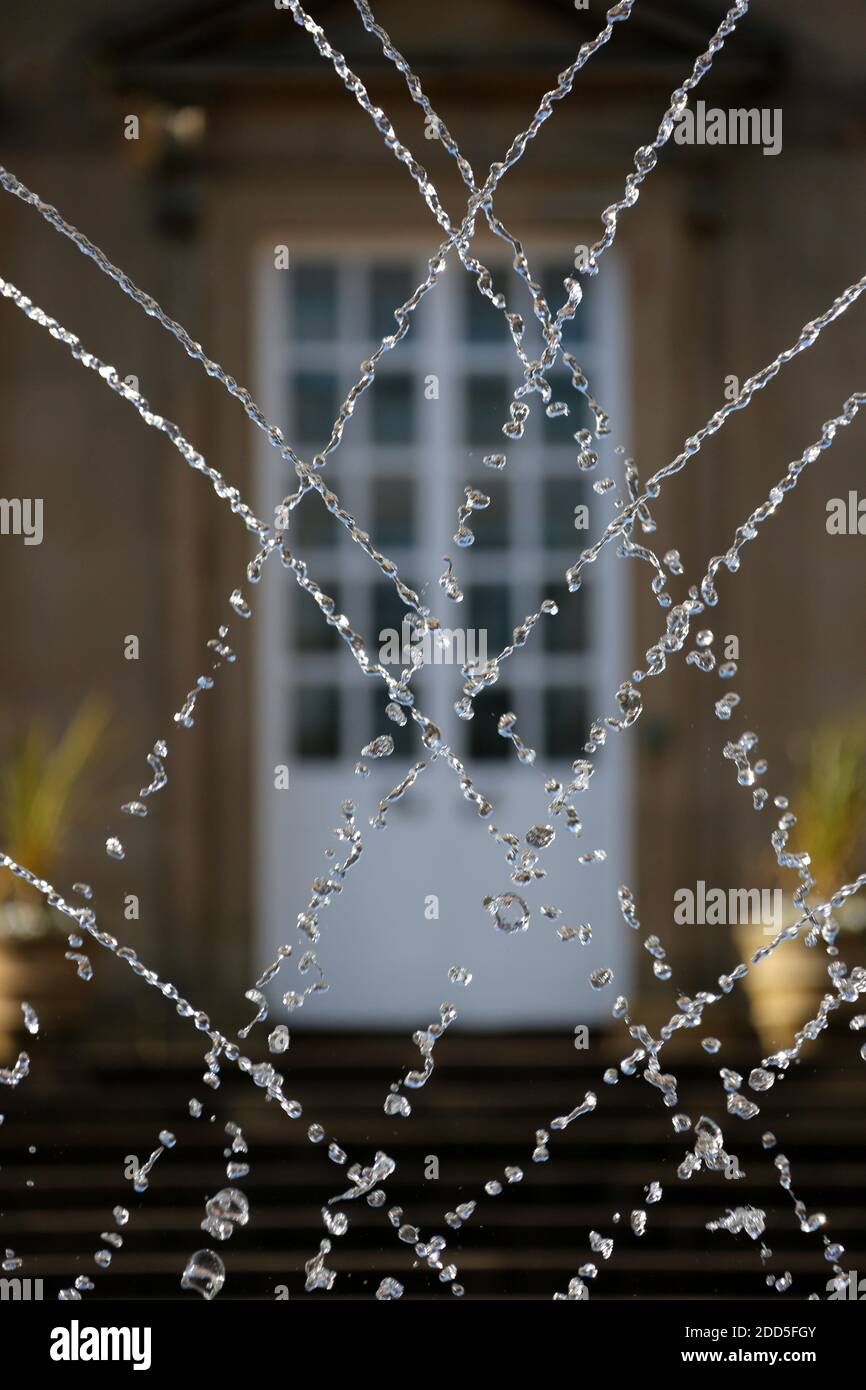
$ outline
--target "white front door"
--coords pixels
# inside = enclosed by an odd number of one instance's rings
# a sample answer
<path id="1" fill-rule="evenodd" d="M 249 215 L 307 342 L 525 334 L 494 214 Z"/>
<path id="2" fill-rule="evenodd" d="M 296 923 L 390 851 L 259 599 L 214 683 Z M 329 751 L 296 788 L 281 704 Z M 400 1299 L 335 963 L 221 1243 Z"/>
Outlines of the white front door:
<path id="1" fill-rule="evenodd" d="M 494 656 L 544 597 L 556 599 L 561 612 L 541 620 L 525 646 L 504 663 L 500 683 L 477 700 L 474 720 L 461 722 L 452 712 L 462 681 L 458 664 L 436 663 L 416 680 L 419 707 L 436 722 L 495 812 L 482 821 L 446 765 L 429 759 L 411 722 L 402 730 L 385 716 L 387 693 L 382 680 L 366 678 L 314 602 L 274 558 L 257 593 L 257 940 L 262 967 L 288 941 L 295 954 L 279 976 L 276 996 L 311 983 L 294 969 L 306 943 L 294 929 L 312 884 L 346 849 L 332 834 L 345 798 L 357 800 L 365 852 L 320 917 L 321 938 L 314 948 L 330 987 L 291 1015 L 291 1026 L 419 1027 L 434 1019 L 443 999 L 459 1007 L 462 1027 L 525 1028 L 593 1022 L 628 985 L 628 935 L 616 906 L 616 887 L 629 878 L 628 739 L 611 738 L 579 811 L 586 827 L 578 840 L 547 813 L 546 777 L 566 778 L 584 743 L 589 720 L 609 708 L 628 661 L 623 566 L 608 551 L 578 595 L 567 594 L 563 573 L 611 513 L 575 465 L 574 430 L 588 422 L 563 370 L 554 373 L 555 395 L 572 406 L 570 418 L 546 419 L 537 396 L 525 439 L 509 446 L 499 430 L 520 371 L 505 325 L 456 260 L 417 310 L 409 334 L 382 362 L 323 475 L 343 503 L 447 627 L 466 630 Z M 310 459 L 328 437 L 339 404 L 373 345 L 394 328 L 393 311 L 424 276 L 424 259 L 293 249 L 290 270 L 275 270 L 272 250 L 262 254 L 257 277 L 260 400 L 304 459 Z M 372 649 L 379 649 L 407 612 L 390 583 L 312 494 L 294 514 L 288 544 Z M 618 280 L 611 265 L 590 290 L 566 339 L 616 426 L 625 427 L 617 361 L 622 322 Z M 557 841 L 543 857 L 549 877 L 527 891 L 516 886 L 488 825 L 521 836 L 535 823 L 553 823 Z M 262 443 L 258 466 L 258 512 L 266 516 L 295 483 L 275 451 Z M 519 891 L 531 906 L 529 930 L 510 936 L 497 931 L 482 898 Z M 452 540 L 463 489 L 470 482 L 492 498 L 490 510 L 474 513 L 475 546 L 460 551 Z M 422 757 L 430 764 L 407 795 L 388 811 L 386 830 L 369 827 L 378 802 Z M 514 711 L 519 735 L 537 754 L 534 766 L 519 764 L 512 745 L 496 733 L 499 714 Z M 396 738 L 392 757 L 364 760 L 369 778 L 353 773 L 364 745 L 384 732 Z M 436 581 L 450 555 L 466 598 L 450 603 Z M 585 979 L 601 963 L 614 967 L 615 984 L 599 996 Z M 592 924 L 590 944 L 560 941 L 557 925 Z M 600 846 L 609 852 L 606 864 L 578 865 L 577 855 Z M 562 248 L 545 280 L 561 300 Z M 510 301 L 527 302 L 509 270 L 501 277 Z M 468 991 L 448 980 L 455 964 L 473 972 Z M 588 505 L 591 532 L 574 530 L 574 508 Z M 502 473 L 483 467 L 483 456 L 509 454 Z M 274 768 L 289 766 L 289 790 L 274 787 Z M 541 914 L 542 903 L 563 909 L 557 922 Z"/>

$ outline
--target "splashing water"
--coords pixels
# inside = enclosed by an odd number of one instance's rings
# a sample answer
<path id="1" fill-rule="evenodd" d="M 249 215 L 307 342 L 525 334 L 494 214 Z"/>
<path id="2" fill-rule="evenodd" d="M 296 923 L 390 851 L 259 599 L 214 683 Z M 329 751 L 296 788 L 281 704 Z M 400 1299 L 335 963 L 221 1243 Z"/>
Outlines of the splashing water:
<path id="1" fill-rule="evenodd" d="M 435 630 L 436 621 L 399 576 L 396 565 L 378 552 L 318 473 L 339 446 L 358 397 L 373 385 L 378 361 L 397 346 L 408 331 L 417 303 L 438 284 L 450 253 L 455 250 L 463 267 L 474 276 L 479 293 L 502 312 L 525 378 L 514 394 L 502 432 L 511 443 L 522 439 L 530 409 L 526 396 L 538 394 L 550 419 L 568 413 L 568 404 L 554 400 L 546 375 L 560 356 L 563 327 L 581 305 L 582 287 L 574 278 L 564 281 L 568 297 L 554 314 L 533 276 L 522 247 L 493 213 L 492 198 L 502 177 L 517 161 L 559 101 L 568 95 L 578 71 L 611 38 L 615 25 L 630 18 L 633 0 L 624 0 L 608 9 L 605 25 L 591 43 L 584 44 L 575 62 L 560 75 L 556 87 L 546 94 L 526 130 L 516 137 L 503 161 L 494 165 L 480 184 L 441 119 L 433 110 L 415 74 L 375 20 L 367 0 L 355 0 L 363 25 L 379 39 L 386 57 L 402 75 L 413 99 L 436 124 L 441 143 L 454 160 L 471 195 L 462 222 L 452 222 L 425 170 L 400 140 L 386 115 L 370 101 L 365 88 L 296 0 L 287 0 L 293 20 L 303 28 L 385 140 L 386 148 L 405 166 L 446 237 L 428 264 L 428 274 L 408 301 L 394 311 L 396 328 L 362 366 L 361 375 L 342 405 L 328 441 L 309 467 L 300 459 L 276 427 L 269 423 L 248 393 L 216 363 L 150 297 L 144 294 L 76 229 L 5 170 L 0 170 L 0 186 L 34 207 L 51 226 L 68 238 L 183 346 L 242 405 L 253 422 L 298 474 L 299 490 L 276 510 L 275 529 L 284 532 L 295 508 L 308 491 L 317 493 L 320 502 L 395 587 L 422 634 Z M 644 704 L 634 685 L 664 672 L 675 653 L 684 651 L 692 620 L 717 602 L 715 579 L 722 566 L 735 575 L 742 546 L 757 535 L 760 524 L 777 509 L 806 466 L 834 441 L 838 429 L 851 423 L 866 400 L 860 393 L 848 399 L 839 415 L 825 424 L 818 440 L 790 465 L 784 479 L 738 531 L 726 555 L 711 559 L 701 585 L 690 588 L 688 600 L 674 604 L 667 586 L 685 573 L 679 551 L 670 548 L 660 560 L 648 546 L 638 546 L 631 536 L 637 521 L 646 535 L 656 527 L 649 507 L 661 492 L 661 483 L 682 469 L 706 439 L 720 429 L 734 409 L 742 409 L 791 359 L 811 346 L 822 331 L 854 303 L 866 286 L 866 277 L 846 290 L 823 315 L 807 324 L 794 344 L 746 382 L 736 403 L 718 410 L 707 425 L 687 440 L 683 452 L 642 486 L 633 459 L 623 462 L 626 501 L 616 498 L 616 513 L 598 541 L 582 553 L 565 577 L 571 592 L 581 587 L 583 571 L 612 539 L 618 540 L 620 556 L 639 560 L 652 568 L 651 591 L 667 614 L 665 632 L 646 653 L 647 667 L 621 683 L 615 695 L 619 713 L 595 720 L 583 752 L 594 755 L 605 747 L 608 731 L 626 732 L 638 721 Z M 203 474 L 259 543 L 259 550 L 247 569 L 247 581 L 254 586 L 274 549 L 299 586 L 317 604 L 324 620 L 336 629 L 365 675 L 384 679 L 389 698 L 385 716 L 402 727 L 411 719 L 432 762 L 441 761 L 457 776 L 463 795 L 484 819 L 492 814 L 492 803 L 480 793 L 437 729 L 416 706 L 409 683 L 422 661 L 396 679 L 369 657 L 362 638 L 308 575 L 305 563 L 294 558 L 285 541 L 256 517 L 234 488 L 209 465 L 173 424 L 153 412 L 147 401 L 111 368 L 86 351 L 76 338 L 7 282 L 0 280 L 0 294 L 67 347 L 76 361 L 97 373 L 106 385 L 133 406 L 144 422 L 166 434 L 187 464 Z M 793 899 L 801 917 L 753 956 L 750 967 L 742 963 L 718 981 L 719 993 L 703 991 L 693 998 L 680 994 L 677 1011 L 655 1039 L 642 1024 L 631 1021 L 627 999 L 619 996 L 610 1011 L 637 1044 L 616 1068 L 608 1068 L 602 1078 L 609 1084 L 639 1074 L 670 1109 L 677 1105 L 677 1078 L 659 1067 L 660 1052 L 676 1031 L 700 1026 L 705 1010 L 714 1006 L 736 983 L 784 943 L 793 942 L 804 930 L 834 951 L 833 913 L 866 884 L 866 874 L 839 888 L 826 902 L 810 907 L 806 899 L 813 885 L 807 853 L 792 854 L 786 847 L 794 818 L 781 818 L 770 840 L 780 867 L 795 872 L 801 881 Z M 199 1011 L 139 960 L 136 953 L 99 928 L 92 908 L 75 908 L 50 884 L 3 854 L 0 865 L 43 895 L 50 906 L 68 918 L 74 929 L 66 958 L 74 963 L 83 981 L 93 976 L 89 958 L 77 951 L 87 936 L 173 1003 L 177 1012 L 210 1040 L 203 1082 L 213 1089 L 219 1088 L 221 1062 L 228 1061 L 280 1106 L 287 1118 L 298 1119 L 303 1108 L 283 1094 L 283 1079 L 270 1063 L 251 1061 Z M 734 5 L 681 86 L 676 89 L 652 143 L 638 147 L 623 199 L 603 212 L 604 234 L 591 249 L 586 274 L 597 274 L 599 259 L 614 241 L 620 214 L 637 201 L 643 181 L 654 168 L 691 93 L 748 10 L 748 0 Z M 329 1210 L 332 1203 L 366 1197 L 368 1205 L 377 1210 L 386 1206 L 384 1187 L 397 1165 L 380 1151 L 371 1164 L 350 1163 L 348 1154 L 331 1138 L 327 1150 L 328 1158 L 345 1171 L 350 1187 L 321 1210 L 326 1237 L 305 1265 L 307 1292 L 331 1290 L 338 1275 L 325 1262 L 331 1250 L 330 1237 L 342 1237 L 349 1227 L 346 1214 Z M 515 271 L 528 290 L 545 345 L 539 358 L 531 359 L 525 350 L 523 317 L 509 310 L 504 296 L 495 290 L 492 275 L 468 250 L 480 211 L 493 232 L 513 249 Z M 835 963 L 830 972 L 833 992 L 823 998 L 817 1016 L 798 1031 L 791 1045 L 752 1069 L 747 1080 L 751 1091 L 767 1092 L 804 1048 L 827 1027 L 832 1012 L 866 993 L 866 973 Z M 720 1172 L 733 1181 L 744 1177 L 735 1154 L 726 1153 L 721 1126 L 705 1115 L 693 1125 L 686 1114 L 674 1114 L 672 1120 L 674 1134 L 694 1133 L 694 1143 L 677 1169 L 680 1180 L 688 1180 L 703 1169 Z M 342 804 L 343 823 L 335 835 L 349 845 L 345 860 L 314 880 L 309 905 L 298 914 L 297 930 L 315 944 L 320 935 L 320 914 L 343 887 L 344 879 L 364 848 L 354 818 L 354 804 Z M 433 1048 L 457 1017 L 452 1005 L 442 1004 L 438 1021 L 415 1033 L 412 1040 L 421 1055 L 421 1068 L 409 1070 L 390 1090 L 383 1107 L 388 1115 L 411 1116 L 411 1104 L 400 1088 L 417 1091 L 428 1083 L 434 1072 Z M 538 858 L 555 841 L 556 827 L 540 819 L 525 832 L 525 851 L 518 836 L 487 827 L 504 848 L 514 883 L 531 886 L 546 873 Z M 476 669 L 464 669 L 463 696 L 454 705 L 459 718 L 473 718 L 473 698 L 498 680 L 501 662 L 523 649 L 541 615 L 556 618 L 557 604 L 545 599 L 537 613 L 528 615 L 500 656 Z M 459 1297 L 464 1287 L 456 1282 L 457 1266 L 442 1259 L 447 1244 L 442 1236 L 422 1237 L 420 1228 L 405 1220 L 400 1208 L 391 1208 L 387 1215 L 399 1241 Z M 610 430 L 608 417 L 592 396 L 587 379 L 573 356 L 561 353 L 571 372 L 571 386 L 591 408 L 595 431 L 577 430 L 577 469 L 591 472 L 599 462 L 596 446 Z M 216 1240 L 226 1241 L 250 1220 L 248 1200 L 238 1188 L 225 1188 L 206 1201 L 203 1229 Z M 579 836 L 583 828 L 570 799 L 587 790 L 595 768 L 591 760 L 579 757 L 572 765 L 573 778 L 565 784 L 553 778 L 544 787 L 553 797 L 548 809 L 551 817 L 562 817 L 568 830 Z M 205 1248 L 192 1254 L 181 1277 L 181 1286 L 211 1300 L 223 1287 L 226 1269 L 220 1256 Z M 510 935 L 528 931 L 531 914 L 526 898 L 510 892 L 486 896 L 483 901 L 498 931 Z M 148 815 L 147 800 L 166 785 L 167 743 L 158 739 L 147 759 L 153 780 L 120 809 L 138 820 Z M 594 1113 L 598 1102 L 592 1091 L 569 1112 L 548 1121 L 549 1128 L 536 1128 L 532 1162 L 540 1164 L 549 1160 L 550 1131 L 562 1131 L 577 1119 Z M 713 633 L 705 628 L 696 631 L 694 648 L 683 660 L 703 674 L 729 680 L 736 672 L 736 663 L 718 665 L 712 651 Z M 292 954 L 287 945 L 244 997 L 255 1007 L 255 1017 L 237 1033 L 242 1041 L 269 1016 L 269 1006 L 263 990 Z M 749 761 L 756 737 L 744 734 L 726 746 L 722 756 L 736 767 L 738 784 L 752 788 L 767 766 Z M 742 1093 L 743 1078 L 726 1067 L 719 1072 L 727 1113 L 749 1122 L 761 1112 L 759 1106 Z M 283 1005 L 290 1012 L 329 987 L 316 954 L 306 950 L 298 962 L 299 975 L 316 974 L 313 984 L 283 994 Z M 474 486 L 465 487 L 454 542 L 465 552 L 476 538 L 467 523 L 476 514 L 490 511 L 490 498 Z M 765 1212 L 740 1205 L 706 1228 L 746 1234 L 754 1240 L 765 1231 Z M 773 1160 L 782 1188 L 790 1195 L 802 1233 L 818 1234 L 827 1220 L 821 1212 L 809 1216 L 793 1194 L 790 1166 L 783 1154 Z M 417 762 L 380 803 L 371 823 L 378 831 L 387 828 L 387 813 L 411 791 L 428 761 Z M 214 686 L 213 676 L 199 675 L 174 718 L 179 728 L 192 729 L 198 698 Z M 501 716 L 497 732 L 511 743 L 520 764 L 532 768 L 536 754 L 519 736 L 514 713 Z M 137 1164 L 131 1179 L 135 1192 L 144 1193 L 156 1161 L 174 1146 L 174 1135 L 163 1129 L 159 1146 L 142 1166 Z M 227 1174 L 230 1180 L 247 1174 L 246 1143 L 238 1126 L 226 1126 L 232 1138 Z M 516 1162 L 503 1168 L 504 1183 L 497 1177 L 485 1181 L 483 1195 L 495 1199 L 523 1181 L 523 1168 Z M 553 1293 L 555 1299 L 584 1300 L 589 1296 L 585 1279 L 595 1279 L 599 1270 L 587 1261 L 569 1282 L 567 1293 Z M 653 977 L 665 981 L 672 975 L 661 940 L 653 934 L 643 943 L 653 960 Z M 220 626 L 218 636 L 208 642 L 214 672 L 237 658 L 226 642 L 228 627 Z M 437 582 L 449 601 L 460 602 L 464 596 L 450 558 L 445 557 L 446 569 Z M 0 1069 L 0 1083 L 15 1088 L 30 1072 L 30 1058 L 23 1052 L 11 1068 Z M 390 735 L 378 735 L 363 747 L 360 756 L 375 759 L 392 756 L 395 743 Z M 105 1245 L 93 1255 L 98 1267 L 107 1268 L 123 1239 L 111 1231 L 100 1236 Z M 739 707 L 740 695 L 728 690 L 712 706 L 720 720 L 731 721 Z M 626 888 L 618 890 L 622 918 L 631 930 L 639 929 L 634 898 Z M 590 943 L 592 928 L 586 923 L 573 927 L 563 924 L 556 929 L 559 940 Z M 614 1253 L 614 1240 L 591 1230 L 588 1238 L 591 1251 L 607 1262 Z M 290 1042 L 288 1027 L 281 1022 L 267 1035 L 271 1054 L 286 1053 Z M 227 598 L 234 613 L 246 621 L 254 615 L 249 600 L 238 585 Z M 477 1203 L 467 1200 L 443 1218 L 448 1226 L 456 1230 L 474 1214 Z M 389 1274 L 380 1283 L 374 1297 L 382 1301 L 402 1297 L 403 1285 Z M 588 975 L 592 989 L 602 991 L 613 982 L 613 970 L 601 965 Z M 636 1237 L 644 1236 L 648 1214 L 638 1205 L 631 1209 L 628 1225 Z M 122 861 L 127 853 L 119 837 L 109 834 L 104 846 L 109 859 Z M 60 1290 L 60 1299 L 74 1301 L 94 1286 L 82 1275 L 73 1289 Z M 452 966 L 448 973 L 451 984 L 469 986 L 473 974 L 464 966 Z M 793 1282 L 788 1271 L 767 1277 L 775 1292 L 785 1293 Z M 643 1189 L 642 1201 L 651 1206 L 662 1198 L 661 1186 L 655 1180 Z M 594 848 L 576 857 L 579 865 L 603 863 L 606 851 Z M 30 1005 L 22 1004 L 25 1027 L 34 1037 L 39 1033 L 38 1020 Z M 824 1259 L 834 1264 L 844 1248 L 824 1235 Z M 327 1137 L 323 1126 L 311 1122 L 306 1133 L 311 1144 L 321 1144 Z M 612 496 L 618 486 L 614 478 L 606 478 L 595 485 L 599 496 Z M 483 462 L 496 471 L 506 467 L 507 455 L 491 453 Z M 762 809 L 768 802 L 767 790 L 759 787 L 752 792 L 754 809 Z M 114 1207 L 114 1220 L 122 1227 L 130 1220 L 125 1207 Z M 703 1049 L 712 1054 L 722 1047 L 718 1038 L 705 1037 Z M 86 884 L 77 883 L 72 890 L 87 901 L 93 896 Z M 201 1116 L 201 1102 L 189 1101 L 190 1115 Z M 561 910 L 544 906 L 542 916 L 556 919 Z M 775 1135 L 766 1133 L 763 1142 L 766 1149 L 775 1146 Z M 785 810 L 788 800 L 777 795 L 773 805 Z"/>

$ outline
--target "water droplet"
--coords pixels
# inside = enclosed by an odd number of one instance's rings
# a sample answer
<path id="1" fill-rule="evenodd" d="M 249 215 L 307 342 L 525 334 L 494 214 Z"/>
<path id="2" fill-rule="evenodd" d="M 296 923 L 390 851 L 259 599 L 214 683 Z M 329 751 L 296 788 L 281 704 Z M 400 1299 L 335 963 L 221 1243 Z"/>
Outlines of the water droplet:
<path id="1" fill-rule="evenodd" d="M 181 1279 L 181 1287 L 186 1290 L 196 1291 L 210 1302 L 221 1290 L 225 1281 L 225 1267 L 221 1257 L 212 1251 L 203 1249 L 196 1252 L 189 1259 Z"/>
<path id="2" fill-rule="evenodd" d="M 224 1188 L 205 1203 L 205 1218 L 201 1224 L 201 1229 L 216 1239 L 223 1241 L 228 1239 L 233 1235 L 235 1228 L 246 1226 L 249 1220 L 249 1203 L 244 1193 L 236 1188 Z"/>
<path id="3" fill-rule="evenodd" d="M 30 1004 L 26 1002 L 22 1002 L 20 1007 L 24 1017 L 24 1025 L 26 1030 L 30 1035 L 34 1035 L 38 1034 L 40 1025 L 36 1012 Z"/>
<path id="4" fill-rule="evenodd" d="M 403 1285 L 393 1278 L 389 1276 L 382 1280 L 376 1292 L 376 1298 L 380 1301 L 387 1301 L 400 1298 L 404 1290 Z"/>
<path id="5" fill-rule="evenodd" d="M 523 898 L 516 894 L 508 893 L 486 898 L 482 902 L 493 918 L 497 929 L 507 934 L 526 931 L 529 925 L 530 913 L 528 906 Z"/>
<path id="6" fill-rule="evenodd" d="M 526 843 L 533 847 L 538 849 L 545 848 L 551 844 L 555 838 L 555 831 L 550 825 L 542 824 L 534 824 L 526 833 L 525 837 Z"/>
<path id="7" fill-rule="evenodd" d="M 290 1043 L 290 1036 L 288 1028 L 283 1024 L 278 1024 L 268 1036 L 268 1045 L 270 1052 L 278 1054 L 286 1052 Z"/>
<path id="8" fill-rule="evenodd" d="M 380 735 L 367 744 L 362 750 L 362 757 L 368 757 L 374 759 L 390 756 L 394 751 L 394 741 L 392 735 Z"/>
<path id="9" fill-rule="evenodd" d="M 601 990 L 611 983 L 614 977 L 613 972 L 610 968 L 605 967 L 601 967 L 592 972 L 588 978 L 593 989 L 597 990 Z"/>
<path id="10" fill-rule="evenodd" d="M 449 967 L 448 974 L 449 981 L 453 984 L 459 984 L 468 987 L 471 982 L 473 977 L 471 972 L 465 967 L 456 965 Z"/>
<path id="11" fill-rule="evenodd" d="M 775 1079 L 774 1074 L 762 1068 L 754 1068 L 751 1072 L 749 1078 L 749 1086 L 756 1091 L 767 1091 L 773 1086 Z"/>

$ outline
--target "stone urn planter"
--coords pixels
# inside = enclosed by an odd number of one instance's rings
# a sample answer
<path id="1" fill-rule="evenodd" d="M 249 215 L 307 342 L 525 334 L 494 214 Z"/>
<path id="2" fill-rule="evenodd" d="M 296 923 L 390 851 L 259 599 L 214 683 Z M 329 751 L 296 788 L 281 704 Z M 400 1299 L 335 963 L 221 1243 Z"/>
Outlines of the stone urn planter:
<path id="1" fill-rule="evenodd" d="M 87 774 L 101 749 L 108 719 L 107 708 L 100 698 L 94 695 L 85 699 L 58 736 L 38 716 L 22 727 L 16 725 L 0 764 L 0 841 L 6 854 L 38 877 L 56 882 L 69 832 L 86 822 L 88 809 Z M 0 1045 L 7 1056 L 23 1033 L 21 1003 L 27 1001 L 36 1010 L 45 1031 L 69 1033 L 76 1025 L 86 1000 L 73 963 L 64 959 L 69 928 L 56 912 L 50 911 L 38 893 L 15 878 L 6 869 L 0 870 Z"/>
<path id="2" fill-rule="evenodd" d="M 736 927 L 734 933 L 742 959 L 751 968 L 740 984 L 747 997 L 751 1020 L 766 1056 L 792 1044 L 795 1032 L 809 1019 L 814 1017 L 821 997 L 831 988 L 826 968 L 835 957 L 829 957 L 822 941 L 811 947 L 804 946 L 807 928 L 802 928 L 798 938 L 781 943 L 772 954 L 755 966 L 750 963 L 754 953 L 773 939 L 760 924 L 743 924 Z M 840 929 L 836 942 L 844 959 L 845 936 L 866 931 L 866 904 L 855 897 L 846 902 L 833 916 Z M 783 926 L 788 927 L 800 918 L 789 904 L 783 916 Z"/>
<path id="3" fill-rule="evenodd" d="M 77 978 L 75 965 L 65 959 L 66 935 L 39 903 L 12 900 L 0 904 L 0 1065 L 9 1066 L 20 1049 L 28 1050 L 23 1025 L 22 1003 L 27 1002 L 35 1009 L 40 1021 L 40 1031 L 46 1036 L 70 1038 L 76 1034 L 87 999 L 84 984 Z"/>

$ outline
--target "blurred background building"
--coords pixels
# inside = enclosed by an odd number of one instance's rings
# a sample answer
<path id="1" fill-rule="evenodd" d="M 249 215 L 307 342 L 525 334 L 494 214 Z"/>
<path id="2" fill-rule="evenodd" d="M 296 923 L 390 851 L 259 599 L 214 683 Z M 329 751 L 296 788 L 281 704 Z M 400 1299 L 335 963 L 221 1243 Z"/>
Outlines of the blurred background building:
<path id="1" fill-rule="evenodd" d="M 720 751 L 730 732 L 757 731 L 771 795 L 789 795 L 824 896 L 862 870 L 865 738 L 861 536 L 828 534 L 827 502 L 863 488 L 859 424 L 813 465 L 721 590 L 707 625 L 739 643 L 740 725 L 714 718 L 715 680 L 680 662 L 645 688 L 642 719 L 603 751 L 578 850 L 606 847 L 608 863 L 574 874 L 575 843 L 559 835 L 543 900 L 594 926 L 590 947 L 563 944 L 535 908 L 531 931 L 514 941 L 495 934 L 480 899 L 511 887 L 499 849 L 445 768 L 431 767 L 378 833 L 366 819 L 421 750 L 384 717 L 384 700 L 288 573 L 267 567 L 246 624 L 227 605 L 253 552 L 250 536 L 168 443 L 7 303 L 0 338 L 0 495 L 44 499 L 43 544 L 0 538 L 3 625 L 0 736 L 5 847 L 64 888 L 86 879 L 101 921 L 228 1031 L 253 1017 L 244 993 L 294 930 L 346 796 L 361 801 L 365 854 L 323 916 L 320 956 L 331 988 L 292 1016 L 287 1086 L 351 1153 L 399 1152 L 398 1183 L 424 1230 L 531 1144 L 533 1130 L 596 1088 L 600 1113 L 560 1139 L 562 1155 L 501 1200 L 459 1257 L 469 1293 L 551 1293 L 587 1259 L 586 1233 L 658 1177 L 672 1189 L 650 1235 L 610 1263 L 608 1294 L 669 1293 L 764 1292 L 759 1256 L 701 1228 L 735 1199 L 721 1177 L 679 1184 L 668 1112 L 639 1078 L 608 1092 L 599 1077 L 634 1045 L 609 1015 L 617 991 L 653 1031 L 669 1017 L 677 991 L 705 989 L 764 940 L 731 927 L 673 926 L 673 893 L 682 886 L 790 888 L 768 846 L 773 804 L 758 815 Z M 573 431 L 588 421 L 532 415 L 525 439 L 504 449 L 500 426 L 520 371 L 505 326 L 455 260 L 358 406 L 325 480 L 445 623 L 483 632 L 493 654 L 545 596 L 559 601 L 466 724 L 454 719 L 455 668 L 440 666 L 420 677 L 419 695 L 510 832 L 546 818 L 543 778 L 566 773 L 597 716 L 664 625 L 644 567 L 607 556 L 569 597 L 563 572 L 614 512 L 590 482 L 621 467 L 620 444 L 647 478 L 744 382 L 863 272 L 864 13 L 850 0 L 824 14 L 770 0 L 743 21 L 698 92 L 708 106 L 781 109 L 783 149 L 668 144 L 564 337 L 612 420 L 609 455 L 588 479 L 575 472 Z M 442 238 L 410 179 L 293 18 L 261 0 L 162 5 L 76 0 L 50 16 L 26 7 L 4 18 L 0 86 L 1 162 L 93 239 L 255 397 L 306 460 L 324 445 L 339 404 Z M 25 893 L 1 884 L 0 1027 L 11 1050 L 25 997 L 45 1022 L 3 1169 L 16 1187 L 14 1240 L 60 1278 L 104 1221 L 94 1193 L 118 1186 L 119 1163 L 167 1125 L 181 1136 L 171 1175 L 141 1203 L 139 1247 L 105 1279 L 103 1293 L 159 1292 L 195 1233 L 202 1189 L 219 1185 L 218 1145 L 185 1115 L 199 1056 L 193 1031 L 115 962 L 97 959 L 85 986 Z M 662 113 L 723 15 L 721 4 L 641 0 L 501 185 L 495 211 L 522 241 L 552 303 Z M 30 208 L 8 195 L 0 201 L 0 272 L 119 370 L 268 516 L 293 477 L 229 396 Z M 604 14 L 559 0 L 399 5 L 383 0 L 376 10 L 479 175 L 501 154 Z M 861 382 L 862 309 L 855 307 L 666 486 L 655 509 L 657 553 L 677 546 L 690 584 Z M 843 1020 L 763 1102 L 764 1115 L 735 1135 L 753 1200 L 789 1223 L 800 1297 L 825 1285 L 819 1248 L 807 1251 L 759 1138 L 776 1127 L 804 1187 L 864 1262 L 862 1064 Z M 259 1148 L 256 1234 L 235 1257 L 235 1291 L 262 1297 L 316 1250 L 320 1206 L 336 1175 L 238 1079 L 227 1079 L 211 1108 L 243 1121 Z M 706 1055 L 693 1034 L 669 1049 L 690 1115 L 723 1113 L 718 1065 L 750 1068 L 815 1011 L 827 957 L 793 949 L 707 1018 L 724 1051 Z M 404 616 L 389 584 L 313 497 L 295 515 L 293 548 L 372 646 Z M 313 14 L 426 167 L 453 218 L 465 208 L 467 189 L 348 0 L 320 1 Z M 408 1122 L 382 1116 L 384 1093 L 417 1056 L 409 1037 L 453 997 L 461 1012 Z M 341 1291 L 364 1294 L 370 1268 L 395 1273 L 381 1216 L 363 1209 Z M 239 659 L 200 700 L 192 731 L 172 723 L 222 622 Z M 140 823 L 117 814 L 150 778 L 144 754 L 167 736 L 169 784 Z M 529 321 L 531 306 L 495 239 L 482 232 L 473 247 Z M 451 539 L 466 483 L 492 496 L 469 552 Z M 363 779 L 352 773 L 363 744 L 388 730 L 398 747 Z M 506 709 L 538 759 L 524 768 L 495 728 Z M 841 924 L 842 959 L 862 961 L 862 916 L 853 906 Z M 653 931 L 665 944 L 674 978 L 659 982 L 640 940 Z M 633 887 L 643 930 L 633 937 L 615 907 L 619 883 Z M 467 597 L 457 611 L 435 583 L 450 554 Z M 24 1193 L 27 1131 L 45 1156 L 35 1198 Z M 599 964 L 614 967 L 615 985 L 597 994 L 585 978 Z M 467 994 L 446 980 L 456 962 L 476 975 Z M 127 843 L 122 865 L 105 858 L 107 834 Z M 440 1186 L 422 1177 L 427 1154 L 441 1158 Z M 590 1050 L 574 1051 L 571 1026 L 589 1026 Z M 484 455 L 508 452 L 502 475 L 483 468 Z M 567 372 L 556 370 L 555 396 L 572 399 Z M 577 504 L 589 507 L 589 533 L 574 531 Z"/>

